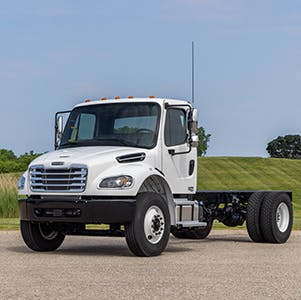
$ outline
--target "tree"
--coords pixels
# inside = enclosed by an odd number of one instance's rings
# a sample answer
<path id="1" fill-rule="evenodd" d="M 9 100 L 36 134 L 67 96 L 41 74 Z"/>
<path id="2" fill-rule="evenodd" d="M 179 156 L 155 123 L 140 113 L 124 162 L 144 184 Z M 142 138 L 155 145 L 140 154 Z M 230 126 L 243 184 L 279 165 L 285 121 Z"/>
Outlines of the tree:
<path id="1" fill-rule="evenodd" d="M 205 129 L 203 127 L 199 127 L 198 130 L 199 144 L 198 142 L 197 155 L 199 156 L 203 156 L 205 155 L 208 148 L 208 144 L 210 140 L 211 134 L 207 134 L 205 133 Z"/>
<path id="2" fill-rule="evenodd" d="M 25 152 L 25 154 L 20 155 L 17 160 L 18 160 L 18 161 L 22 167 L 22 169 L 26 169 L 27 167 L 31 162 L 32 161 L 40 155 L 42 154 L 33 153 L 35 152 L 32 149 L 29 153 Z"/>
<path id="3" fill-rule="evenodd" d="M 13 151 L 11 150 L 4 149 L 0 149 L 0 161 L 13 161 L 17 159 L 17 158 Z"/>
<path id="4" fill-rule="evenodd" d="M 32 160 L 41 154 L 37 154 L 33 152 L 35 151 L 31 151 L 28 153 L 26 152 L 25 154 L 21 155 L 18 157 L 15 155 L 13 151 L 5 149 L 0 149 L 0 173 L 19 172 L 25 171 Z"/>
<path id="5" fill-rule="evenodd" d="M 299 135 L 287 135 L 285 136 L 279 136 L 275 139 L 268 143 L 267 147 L 266 149 L 270 156 L 276 158 L 301 159 L 301 136 Z"/>

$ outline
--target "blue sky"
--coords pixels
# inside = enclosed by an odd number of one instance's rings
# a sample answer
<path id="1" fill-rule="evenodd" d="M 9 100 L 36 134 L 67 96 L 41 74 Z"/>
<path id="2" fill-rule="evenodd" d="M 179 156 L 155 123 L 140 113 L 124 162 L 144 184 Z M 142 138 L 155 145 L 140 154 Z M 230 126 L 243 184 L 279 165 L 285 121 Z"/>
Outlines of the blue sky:
<path id="1" fill-rule="evenodd" d="M 0 148 L 12 149 L 18 154 L 31 150 L 41 152 L 53 149 L 53 120 L 55 111 L 68 109 L 87 98 L 93 98 L 135 95 L 191 99 L 191 41 L 195 40 L 196 64 L 196 105 L 200 113 L 199 121 L 212 136 L 207 155 L 267 156 L 265 149 L 267 142 L 279 135 L 301 133 L 301 1 L 270 0 L 260 1 L 227 0 L 105 1 L 36 1 L 1 1 L 0 16 L 0 105 Z"/>

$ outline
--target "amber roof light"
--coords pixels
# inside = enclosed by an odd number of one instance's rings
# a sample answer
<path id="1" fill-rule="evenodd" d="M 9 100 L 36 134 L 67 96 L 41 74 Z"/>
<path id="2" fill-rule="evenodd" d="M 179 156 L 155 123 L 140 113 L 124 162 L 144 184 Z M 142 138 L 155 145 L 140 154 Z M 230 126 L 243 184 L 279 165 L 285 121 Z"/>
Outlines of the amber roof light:
<path id="1" fill-rule="evenodd" d="M 101 100 L 108 100 L 106 99 L 108 98 L 105 97 L 101 98 Z"/>
<path id="2" fill-rule="evenodd" d="M 135 97 L 133 96 L 128 96 L 128 99 L 133 99 Z"/>
<path id="3" fill-rule="evenodd" d="M 115 96 L 115 99 L 120 99 L 120 96 Z"/>
<path id="4" fill-rule="evenodd" d="M 86 99 L 85 102 L 86 103 L 88 103 L 92 101 L 90 99 Z"/>
<path id="5" fill-rule="evenodd" d="M 148 97 L 152 99 L 156 97 L 152 95 Z"/>

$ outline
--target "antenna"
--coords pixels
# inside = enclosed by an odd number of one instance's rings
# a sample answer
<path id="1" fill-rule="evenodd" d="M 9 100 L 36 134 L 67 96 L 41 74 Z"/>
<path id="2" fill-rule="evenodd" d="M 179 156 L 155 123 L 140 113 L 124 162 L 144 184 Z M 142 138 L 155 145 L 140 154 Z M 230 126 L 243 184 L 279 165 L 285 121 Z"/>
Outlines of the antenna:
<path id="1" fill-rule="evenodd" d="M 194 69 L 194 41 L 192 41 L 192 102 L 194 105 L 194 76 L 195 78 Z"/>

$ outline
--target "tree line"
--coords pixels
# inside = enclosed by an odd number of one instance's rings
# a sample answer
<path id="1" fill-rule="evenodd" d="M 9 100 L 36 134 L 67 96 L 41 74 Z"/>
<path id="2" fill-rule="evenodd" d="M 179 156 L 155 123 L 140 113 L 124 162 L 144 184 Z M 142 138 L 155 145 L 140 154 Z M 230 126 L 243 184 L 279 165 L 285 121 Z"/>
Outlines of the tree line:
<path id="1" fill-rule="evenodd" d="M 270 142 L 268 144 L 266 149 L 270 156 L 274 158 L 280 158 L 297 159 L 301 159 L 301 136 L 299 135 L 287 135 L 283 136 L 279 136 Z"/>
<path id="2" fill-rule="evenodd" d="M 35 153 L 33 152 L 35 151 L 30 151 L 18 156 L 11 150 L 4 149 L 0 149 L 0 173 L 22 172 L 24 172 L 27 168 L 31 161 L 33 160 L 41 154 Z"/>

